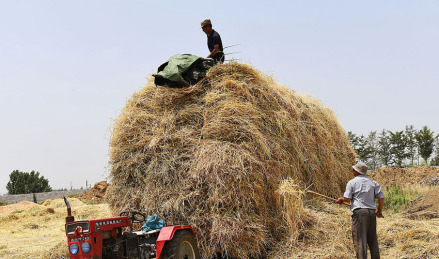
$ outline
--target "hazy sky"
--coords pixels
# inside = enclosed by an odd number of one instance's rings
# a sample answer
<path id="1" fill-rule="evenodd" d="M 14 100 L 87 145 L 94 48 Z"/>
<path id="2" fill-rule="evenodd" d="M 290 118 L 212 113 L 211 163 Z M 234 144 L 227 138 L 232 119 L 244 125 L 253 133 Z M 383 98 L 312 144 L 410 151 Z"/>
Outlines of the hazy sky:
<path id="1" fill-rule="evenodd" d="M 210 17 L 214 27 L 221 35 L 224 46 L 241 44 L 225 52 L 240 52 L 230 56 L 272 75 L 279 82 L 298 92 L 306 92 L 321 100 L 324 105 L 333 109 L 344 129 L 362 135 L 374 130 L 403 130 L 406 125 L 412 124 L 418 129 L 426 125 L 439 134 L 439 107 L 439 0 L 415 1 L 411 0 L 377 1 L 326 0 L 312 1 L 214 1 L 80 0 L 70 1 L 0 0 L 0 194 L 5 194 L 9 175 L 15 169 L 27 172 L 36 170 L 46 177 L 53 188 L 85 187 L 86 180 L 93 184 L 108 176 L 108 146 L 112 122 L 119 114 L 130 96 L 144 86 L 148 77 L 171 56 L 178 53 L 188 53 L 207 57 L 206 37 L 200 28 L 200 21 Z"/>

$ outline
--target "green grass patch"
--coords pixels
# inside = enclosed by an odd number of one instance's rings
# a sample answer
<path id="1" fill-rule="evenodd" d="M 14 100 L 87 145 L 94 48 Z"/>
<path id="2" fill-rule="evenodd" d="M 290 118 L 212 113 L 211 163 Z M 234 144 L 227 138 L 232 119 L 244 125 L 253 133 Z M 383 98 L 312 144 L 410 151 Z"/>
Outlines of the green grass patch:
<path id="1" fill-rule="evenodd" d="M 19 214 L 23 212 L 25 210 L 16 210 L 11 213 L 15 214 Z"/>
<path id="2" fill-rule="evenodd" d="M 89 205 L 95 205 L 99 204 L 99 202 L 95 202 L 86 200 L 81 200 L 84 204 Z"/>
<path id="3" fill-rule="evenodd" d="M 426 192 L 425 187 L 413 186 L 404 187 L 398 186 L 394 186 L 390 187 L 386 187 L 384 191 L 384 204 L 383 209 L 389 212 L 396 213 L 400 212 L 402 209 L 412 201 L 418 198 Z"/>
<path id="4" fill-rule="evenodd" d="M 74 193 L 70 193 L 72 194 L 68 194 L 67 197 L 69 198 L 73 198 L 79 195 L 80 194 Z"/>
<path id="5" fill-rule="evenodd" d="M 1 201 L 0 202 L 0 206 L 4 206 L 7 205 L 7 204 Z"/>

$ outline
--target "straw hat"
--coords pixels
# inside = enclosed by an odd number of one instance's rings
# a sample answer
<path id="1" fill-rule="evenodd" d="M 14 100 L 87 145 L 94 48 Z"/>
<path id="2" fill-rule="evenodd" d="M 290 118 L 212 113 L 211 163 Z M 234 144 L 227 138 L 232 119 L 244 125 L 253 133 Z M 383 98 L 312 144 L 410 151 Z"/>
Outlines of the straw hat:
<path id="1" fill-rule="evenodd" d="M 360 161 L 355 165 L 351 167 L 357 172 L 363 175 L 366 175 L 367 173 L 368 168 L 366 164 L 363 162 Z"/>
<path id="2" fill-rule="evenodd" d="M 212 24 L 210 20 L 211 19 L 206 19 L 201 22 L 201 26 L 202 28 L 207 25 L 212 25 Z"/>

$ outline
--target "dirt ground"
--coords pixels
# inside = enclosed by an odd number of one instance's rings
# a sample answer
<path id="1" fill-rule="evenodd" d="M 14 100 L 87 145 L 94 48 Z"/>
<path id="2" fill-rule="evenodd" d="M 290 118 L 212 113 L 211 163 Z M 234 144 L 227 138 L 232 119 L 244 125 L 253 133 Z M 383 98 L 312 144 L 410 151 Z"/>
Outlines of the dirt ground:
<path id="1" fill-rule="evenodd" d="M 403 213 L 405 217 L 412 219 L 426 220 L 430 219 L 439 218 L 439 186 L 436 186 L 427 193 L 419 198 L 413 201 L 404 209 Z"/>
<path id="2" fill-rule="evenodd" d="M 433 177 L 422 181 L 422 182 L 419 183 L 422 185 L 432 185 L 434 186 L 439 185 L 439 177 Z"/>
<path id="3" fill-rule="evenodd" d="M 368 172 L 368 176 L 378 182 L 383 188 L 390 187 L 394 185 L 405 186 L 414 184 L 419 183 L 430 178 L 437 177 L 439 176 L 439 167 L 422 166 L 411 168 L 395 168 L 383 166 L 383 167 L 369 173 Z"/>
<path id="4" fill-rule="evenodd" d="M 76 197 L 77 198 L 83 201 L 96 204 L 103 203 L 105 200 L 105 196 L 107 189 L 109 185 L 106 181 L 102 181 L 95 184 L 94 187 L 84 193 L 83 194 Z"/>
<path id="5" fill-rule="evenodd" d="M 38 205 L 37 204 L 32 202 L 26 201 L 22 201 L 22 202 L 14 204 L 4 205 L 6 206 L 0 206 L 0 213 L 9 213 L 15 211 L 22 211 L 34 206 Z"/>

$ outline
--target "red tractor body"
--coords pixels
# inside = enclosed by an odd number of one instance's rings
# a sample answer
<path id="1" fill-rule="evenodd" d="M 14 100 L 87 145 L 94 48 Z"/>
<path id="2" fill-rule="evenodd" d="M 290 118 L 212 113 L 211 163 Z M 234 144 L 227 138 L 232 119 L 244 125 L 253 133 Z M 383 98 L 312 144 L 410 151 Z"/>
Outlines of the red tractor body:
<path id="1" fill-rule="evenodd" d="M 132 226 L 131 222 L 128 217 L 116 217 L 114 218 L 110 218 L 93 220 L 77 221 L 66 223 L 65 227 L 67 238 L 70 258 L 98 258 L 103 256 L 103 239 L 116 239 L 121 238 L 122 232 L 122 227 L 127 227 Z M 86 251 L 82 248 L 85 247 Z M 73 245 L 73 248 L 69 248 Z"/>
<path id="2" fill-rule="evenodd" d="M 199 254 L 195 239 L 195 233 L 190 225 L 177 225 L 164 227 L 159 230 L 154 230 L 144 233 L 141 231 L 132 231 L 132 222 L 139 223 L 138 218 L 128 216 L 133 214 L 123 212 L 128 215 L 110 218 L 87 220 L 75 221 L 70 211 L 70 206 L 65 198 L 68 209 L 68 215 L 66 219 L 65 229 L 68 243 L 69 255 L 70 259 L 89 258 L 157 258 L 189 258 L 194 259 L 199 258 Z M 142 214 L 134 211 L 134 215 L 144 215 Z M 122 231 L 128 227 L 129 231 Z"/>
<path id="3" fill-rule="evenodd" d="M 193 235 L 195 236 L 195 232 L 194 231 L 190 225 L 173 225 L 175 226 L 171 226 L 165 227 L 161 229 L 156 242 L 156 249 L 157 257 L 158 259 L 164 247 L 166 241 L 174 240 L 173 239 L 174 235 L 177 231 L 186 230 L 190 230 Z"/>

